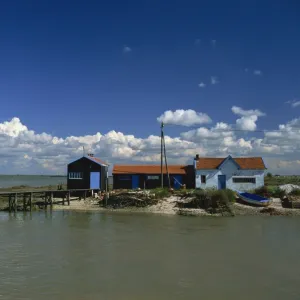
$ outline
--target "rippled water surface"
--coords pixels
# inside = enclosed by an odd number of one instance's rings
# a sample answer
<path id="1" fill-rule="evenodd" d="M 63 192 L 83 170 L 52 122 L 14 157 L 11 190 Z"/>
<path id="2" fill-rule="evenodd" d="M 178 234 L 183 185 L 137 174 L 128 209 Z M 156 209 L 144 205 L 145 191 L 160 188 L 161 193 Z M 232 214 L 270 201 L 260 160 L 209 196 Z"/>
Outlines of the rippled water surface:
<path id="1" fill-rule="evenodd" d="M 44 212 L 10 215 L 6 213 L 0 213 L 0 299 L 73 299 L 198 299 L 300 299 L 300 218 L 284 217 L 257 217 L 207 218 L 147 215 L 143 214 L 52 212 Z"/>

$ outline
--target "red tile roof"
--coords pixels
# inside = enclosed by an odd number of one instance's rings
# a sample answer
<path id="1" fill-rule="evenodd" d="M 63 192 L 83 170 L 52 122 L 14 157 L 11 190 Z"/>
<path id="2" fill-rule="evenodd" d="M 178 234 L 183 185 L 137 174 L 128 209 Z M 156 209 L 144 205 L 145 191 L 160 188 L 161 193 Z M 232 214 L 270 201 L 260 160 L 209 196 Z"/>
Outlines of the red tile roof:
<path id="1" fill-rule="evenodd" d="M 114 165 L 114 167 L 112 173 L 115 174 L 160 174 L 161 172 L 161 166 L 159 165 Z M 168 168 L 169 174 L 186 174 L 186 167 L 188 166 L 180 165 L 169 165 Z M 163 169 L 163 173 L 166 174 L 166 168 L 164 165 Z"/>
<path id="2" fill-rule="evenodd" d="M 95 157 L 87 156 L 87 158 L 100 164 L 107 165 L 108 165 L 108 164 L 100 159 Z"/>
<path id="3" fill-rule="evenodd" d="M 233 159 L 240 167 L 242 169 L 263 170 L 266 169 L 265 165 L 262 158 L 260 157 L 247 157 L 243 158 L 233 158 Z M 196 168 L 199 169 L 217 169 L 219 166 L 226 158 L 210 158 L 204 157 L 198 159 Z"/>

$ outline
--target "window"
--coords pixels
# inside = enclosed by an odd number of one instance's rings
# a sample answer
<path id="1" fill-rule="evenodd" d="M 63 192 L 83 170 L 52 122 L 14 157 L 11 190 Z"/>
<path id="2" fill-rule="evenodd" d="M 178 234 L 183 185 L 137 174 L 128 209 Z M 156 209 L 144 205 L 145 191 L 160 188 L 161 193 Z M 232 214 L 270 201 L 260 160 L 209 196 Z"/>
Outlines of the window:
<path id="1" fill-rule="evenodd" d="M 147 179 L 150 180 L 159 180 L 159 176 L 147 176 Z"/>
<path id="2" fill-rule="evenodd" d="M 201 183 L 206 184 L 206 175 L 201 175 Z"/>
<path id="3" fill-rule="evenodd" d="M 254 177 L 233 177 L 233 183 L 250 183 L 255 184 L 256 182 L 256 178 Z"/>
<path id="4" fill-rule="evenodd" d="M 81 172 L 69 172 L 69 179 L 82 179 L 83 177 L 83 173 Z"/>
<path id="5" fill-rule="evenodd" d="M 119 180 L 131 180 L 131 176 L 125 175 L 121 175 L 120 177 L 119 175 Z"/>

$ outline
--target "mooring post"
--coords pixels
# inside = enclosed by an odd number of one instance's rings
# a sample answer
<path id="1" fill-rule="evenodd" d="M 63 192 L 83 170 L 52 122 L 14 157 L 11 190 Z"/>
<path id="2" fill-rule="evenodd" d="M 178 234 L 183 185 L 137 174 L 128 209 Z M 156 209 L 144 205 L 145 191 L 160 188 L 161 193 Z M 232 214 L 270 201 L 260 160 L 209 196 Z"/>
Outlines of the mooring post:
<path id="1" fill-rule="evenodd" d="M 28 210 L 25 208 L 27 207 L 26 202 L 26 194 L 24 191 L 23 198 L 23 211 L 24 211 Z"/>
<path id="2" fill-rule="evenodd" d="M 47 209 L 47 194 L 45 191 L 44 196 L 44 208 Z"/>
<path id="3" fill-rule="evenodd" d="M 17 193 L 15 193 L 15 197 L 14 206 L 14 210 L 16 213 L 17 209 L 18 197 Z"/>
<path id="4" fill-rule="evenodd" d="M 12 195 L 10 194 L 8 195 L 9 199 L 9 212 L 13 211 L 12 210 Z"/>
<path id="5" fill-rule="evenodd" d="M 33 198 L 33 194 L 31 191 L 30 196 L 29 204 L 30 206 L 30 211 L 32 211 L 32 206 Z"/>

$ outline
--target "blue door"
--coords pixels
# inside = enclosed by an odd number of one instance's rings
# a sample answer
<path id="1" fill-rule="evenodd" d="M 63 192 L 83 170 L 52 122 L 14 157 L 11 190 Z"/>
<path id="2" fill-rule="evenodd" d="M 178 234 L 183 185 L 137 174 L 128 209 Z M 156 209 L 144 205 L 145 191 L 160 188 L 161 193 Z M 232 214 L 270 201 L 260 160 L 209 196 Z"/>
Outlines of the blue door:
<path id="1" fill-rule="evenodd" d="M 218 175 L 218 189 L 226 189 L 226 175 Z"/>
<path id="2" fill-rule="evenodd" d="M 100 186 L 100 172 L 91 172 L 90 175 L 90 189 L 98 189 L 102 188 Z"/>
<path id="3" fill-rule="evenodd" d="M 132 175 L 132 189 L 136 189 L 139 188 L 139 175 Z"/>
<path id="4" fill-rule="evenodd" d="M 174 182 L 174 189 L 180 189 L 182 184 L 182 176 L 180 175 L 175 175 L 173 176 Z"/>

